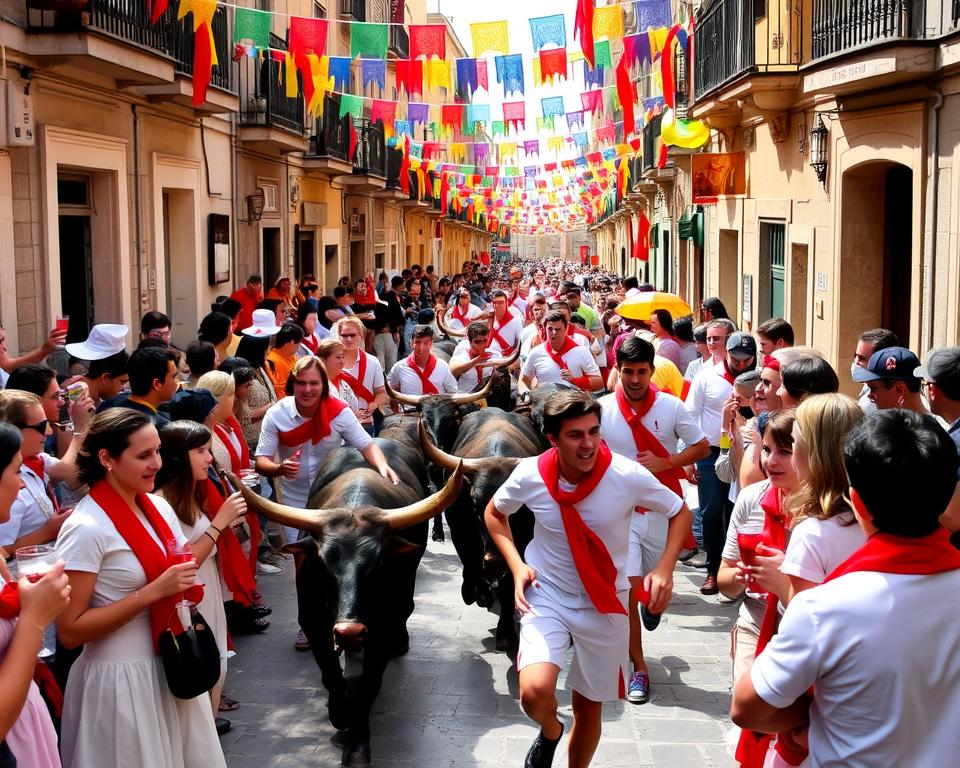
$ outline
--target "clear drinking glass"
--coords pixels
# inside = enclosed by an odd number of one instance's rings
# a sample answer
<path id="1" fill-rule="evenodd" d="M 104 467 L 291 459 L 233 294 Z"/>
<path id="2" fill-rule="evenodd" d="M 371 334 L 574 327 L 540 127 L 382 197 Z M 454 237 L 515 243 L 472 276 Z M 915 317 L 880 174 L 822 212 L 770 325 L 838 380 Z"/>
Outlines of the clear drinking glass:
<path id="1" fill-rule="evenodd" d="M 31 582 L 36 582 L 50 571 L 58 560 L 54 545 L 34 545 L 18 548 L 15 552 L 18 575 L 26 578 Z M 46 658 L 54 655 L 56 651 L 56 635 L 52 624 L 45 628 L 42 644 L 37 657 Z"/>

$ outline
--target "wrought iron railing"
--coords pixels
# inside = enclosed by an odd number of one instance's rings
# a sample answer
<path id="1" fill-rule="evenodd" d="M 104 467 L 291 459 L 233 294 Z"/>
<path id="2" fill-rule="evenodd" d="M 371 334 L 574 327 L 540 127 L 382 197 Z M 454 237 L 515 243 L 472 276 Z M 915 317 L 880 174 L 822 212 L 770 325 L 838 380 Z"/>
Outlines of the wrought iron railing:
<path id="1" fill-rule="evenodd" d="M 357 135 L 357 146 L 353 161 L 353 174 L 358 175 L 371 176 L 386 179 L 386 161 L 384 128 L 382 122 L 371 123 L 365 119 L 354 120 L 354 125 Z"/>
<path id="2" fill-rule="evenodd" d="M 240 125 L 266 125 L 279 127 L 300 135 L 304 134 L 305 125 L 303 97 L 299 94 L 293 98 L 287 98 L 284 84 L 278 78 L 280 63 L 270 58 L 259 58 L 251 60 L 244 58 L 239 63 Z"/>
<path id="3" fill-rule="evenodd" d="M 657 166 L 658 154 L 657 140 L 660 135 L 660 131 L 662 115 L 657 115 L 651 119 L 649 123 L 643 128 L 643 170 L 646 171 L 652 170 Z"/>
<path id="4" fill-rule="evenodd" d="M 401 26 L 391 25 L 389 33 L 389 49 L 396 54 L 398 58 L 403 59 L 408 58 L 409 52 L 409 38 L 405 29 Z"/>
<path id="5" fill-rule="evenodd" d="M 403 160 L 403 151 L 394 147 L 386 147 L 386 187 L 392 189 L 400 189 L 400 173 Z"/>
<path id="6" fill-rule="evenodd" d="M 309 156 L 329 158 L 349 162 L 350 135 L 350 115 L 340 116 L 340 94 L 328 94 L 325 98 L 322 116 L 315 121 L 315 133 L 310 139 Z"/>
<path id="7" fill-rule="evenodd" d="M 925 34 L 925 4 L 923 0 L 813 0 L 811 24 L 811 54 L 814 59 L 875 43 L 899 39 L 922 38 Z"/>
<path id="8" fill-rule="evenodd" d="M 171 6 L 157 25 L 166 25 L 168 30 L 166 51 L 175 61 L 175 72 L 192 77 L 195 34 L 188 20 L 178 21 L 174 10 Z M 218 64 L 212 68 L 210 84 L 227 91 L 231 91 L 231 53 L 232 55 L 227 9 L 221 6 L 217 8 L 213 18 L 212 29 Z M 136 7 L 135 3 L 124 3 L 130 7 Z"/>

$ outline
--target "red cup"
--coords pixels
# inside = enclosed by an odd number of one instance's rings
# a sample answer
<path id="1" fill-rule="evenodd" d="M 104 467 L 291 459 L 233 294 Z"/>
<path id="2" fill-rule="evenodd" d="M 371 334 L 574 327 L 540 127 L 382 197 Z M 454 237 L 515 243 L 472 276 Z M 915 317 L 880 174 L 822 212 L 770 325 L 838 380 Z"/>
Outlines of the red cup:
<path id="1" fill-rule="evenodd" d="M 762 533 L 748 533 L 738 532 L 737 537 L 738 547 L 740 551 L 740 558 L 743 563 L 749 566 L 754 564 L 757 553 L 757 548 L 762 544 Z"/>
<path id="2" fill-rule="evenodd" d="M 58 316 L 56 319 L 55 330 L 58 332 L 67 332 L 69 324 L 69 316 Z"/>

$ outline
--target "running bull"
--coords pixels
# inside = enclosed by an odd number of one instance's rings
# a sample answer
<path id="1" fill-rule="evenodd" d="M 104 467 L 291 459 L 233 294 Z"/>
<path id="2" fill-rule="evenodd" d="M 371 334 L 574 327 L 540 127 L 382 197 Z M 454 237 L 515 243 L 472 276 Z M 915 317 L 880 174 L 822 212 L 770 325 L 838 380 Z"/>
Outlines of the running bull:
<path id="1" fill-rule="evenodd" d="M 343 748 L 343 766 L 362 766 L 370 764 L 370 708 L 379 692 L 388 658 L 406 653 L 408 640 L 406 621 L 412 612 L 416 572 L 426 541 L 428 520 L 448 506 L 460 494 L 463 470 L 456 470 L 441 490 L 425 499 L 427 485 L 426 468 L 418 451 L 397 441 L 378 438 L 377 442 L 402 481 L 396 487 L 377 473 L 353 447 L 342 447 L 330 454 L 321 466 L 310 495 L 309 510 L 273 503 L 242 488 L 250 510 L 281 524 L 296 527 L 311 534 L 289 548 L 294 552 L 297 568 L 298 620 L 310 644 L 328 695 L 329 722 L 339 731 L 335 739 Z M 347 651 L 346 675 L 341 668 L 339 655 Z"/>

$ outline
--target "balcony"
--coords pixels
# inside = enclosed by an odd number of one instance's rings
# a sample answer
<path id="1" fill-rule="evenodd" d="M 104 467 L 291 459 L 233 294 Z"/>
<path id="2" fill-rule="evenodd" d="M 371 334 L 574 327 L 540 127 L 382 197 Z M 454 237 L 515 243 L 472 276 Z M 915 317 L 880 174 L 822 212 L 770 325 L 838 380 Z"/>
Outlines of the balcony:
<path id="1" fill-rule="evenodd" d="M 400 186 L 400 173 L 403 160 L 403 152 L 399 149 L 395 147 L 386 147 L 386 189 L 374 193 L 374 197 L 396 201 L 407 201 L 409 197 L 408 193 L 403 191 Z"/>
<path id="2" fill-rule="evenodd" d="M 356 119 L 353 124 L 356 135 L 356 149 L 353 159 L 353 171 L 351 176 L 338 177 L 338 181 L 349 186 L 355 191 L 377 191 L 385 189 L 387 176 L 384 128 L 382 122 L 371 123 L 365 119 Z"/>
<path id="3" fill-rule="evenodd" d="M 803 15 L 792 0 L 769 0 L 763 3 L 752 3 L 739 0 L 718 0 L 697 15 L 694 52 L 693 117 L 720 116 L 725 111 L 730 112 L 733 126 L 739 122 L 742 103 L 747 95 L 760 112 L 783 111 L 794 101 L 803 50 Z M 725 126 L 718 120 L 717 128 Z"/>
<path id="4" fill-rule="evenodd" d="M 642 148 L 642 169 L 644 173 L 652 171 L 656 169 L 658 156 L 659 152 L 658 139 L 660 135 L 660 127 L 662 119 L 662 115 L 657 115 L 651 119 L 649 123 L 643 127 L 642 139 L 643 143 Z"/>
<path id="5" fill-rule="evenodd" d="M 405 29 L 400 26 L 391 26 L 389 29 L 388 52 L 393 54 L 399 59 L 405 59 L 409 58 L 409 38 Z"/>
<path id="6" fill-rule="evenodd" d="M 810 64 L 805 67 L 803 90 L 805 94 L 818 93 L 842 94 L 862 90 L 882 88 L 924 78 L 936 70 L 936 44 L 932 41 L 925 44 L 925 0 L 811 0 Z"/>
<path id="7" fill-rule="evenodd" d="M 304 166 L 322 172 L 329 176 L 340 176 L 352 173 L 353 165 L 349 157 L 350 139 L 350 123 L 351 119 L 349 115 L 339 116 L 340 104 L 340 96 L 331 94 L 325 97 L 323 115 L 315 121 L 315 133 L 310 137 L 308 151 L 304 158 Z"/>
<path id="8" fill-rule="evenodd" d="M 338 0 L 339 4 L 339 16 L 351 19 L 355 21 L 362 22 L 366 21 L 366 17 L 365 8 L 366 0 Z"/>
<path id="9" fill-rule="evenodd" d="M 303 98 L 299 94 L 294 98 L 287 98 L 284 85 L 278 79 L 280 63 L 270 58 L 246 59 L 239 61 L 240 112 L 238 118 L 239 136 L 244 145 L 262 152 L 284 154 L 292 152 L 303 152 L 308 149 L 309 141 L 305 134 L 304 105 Z"/>

